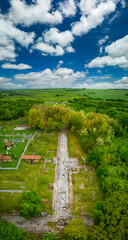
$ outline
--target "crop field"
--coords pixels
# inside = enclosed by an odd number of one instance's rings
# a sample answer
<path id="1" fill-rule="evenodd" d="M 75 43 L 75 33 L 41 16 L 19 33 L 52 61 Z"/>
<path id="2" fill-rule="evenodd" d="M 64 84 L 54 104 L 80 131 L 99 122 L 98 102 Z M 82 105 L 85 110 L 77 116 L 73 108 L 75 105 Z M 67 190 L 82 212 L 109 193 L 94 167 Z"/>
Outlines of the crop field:
<path id="1" fill-rule="evenodd" d="M 79 164 L 81 167 L 80 173 L 78 174 L 74 174 L 72 175 L 73 181 L 73 205 L 72 214 L 75 215 L 88 215 L 90 216 L 95 208 L 98 201 L 102 200 L 103 197 L 102 192 L 100 188 L 100 184 L 95 169 L 91 167 L 88 163 L 86 159 L 86 155 L 81 146 L 78 138 L 75 136 L 69 131 L 68 134 L 68 143 L 69 157 L 76 158 L 79 160 Z M 84 158 L 86 162 L 84 162 L 82 158 Z M 85 168 L 84 170 L 84 166 L 86 166 Z"/>
<path id="2" fill-rule="evenodd" d="M 35 190 L 42 198 L 42 211 L 52 214 L 52 185 L 54 181 L 54 164 L 53 159 L 56 155 L 57 144 L 58 140 L 58 133 L 56 132 L 49 133 L 38 131 L 34 139 L 30 143 L 25 153 L 25 154 L 36 155 L 41 155 L 41 162 L 32 164 L 30 164 L 22 160 L 18 170 L 0 170 L 0 190 L 24 190 L 28 191 Z M 18 202 L 19 197 L 21 193 L 0 193 L 0 213 L 13 213 L 19 211 Z M 23 141 L 24 137 L 25 131 L 27 131 L 27 136 L 28 138 L 30 133 L 31 135 L 33 130 L 30 129 L 26 130 L 22 130 L 20 136 L 16 137 L 11 136 L 8 140 L 12 141 L 12 138 Z M 27 140 L 21 144 L 21 142 L 17 143 L 16 147 L 14 148 L 17 153 L 17 158 L 22 153 L 22 149 L 26 143 Z M 7 167 L 12 167 L 15 161 L 10 163 L 2 163 L 2 166 Z M 10 134 L 7 130 L 11 131 L 12 125 L 6 124 L 6 134 Z M 18 121 L 14 121 L 13 126 L 19 125 Z M 5 148 L 2 144 L 0 151 L 1 151 Z M 2 141 L 6 137 L 2 137 Z M 11 150 L 13 153 L 13 146 Z"/>
<path id="3" fill-rule="evenodd" d="M 106 89 L 108 90 L 102 89 L 73 89 L 69 88 L 71 89 L 52 89 L 26 90 L 19 90 L 11 92 L 8 91 L 5 95 L 3 92 L 3 96 L 6 98 L 16 99 L 21 97 L 30 100 L 42 100 L 47 103 L 48 102 L 53 102 L 53 104 L 57 102 L 65 102 L 75 97 L 85 97 L 87 96 L 91 98 L 111 99 L 119 99 L 123 100 L 128 101 L 128 90 L 116 90 Z"/>

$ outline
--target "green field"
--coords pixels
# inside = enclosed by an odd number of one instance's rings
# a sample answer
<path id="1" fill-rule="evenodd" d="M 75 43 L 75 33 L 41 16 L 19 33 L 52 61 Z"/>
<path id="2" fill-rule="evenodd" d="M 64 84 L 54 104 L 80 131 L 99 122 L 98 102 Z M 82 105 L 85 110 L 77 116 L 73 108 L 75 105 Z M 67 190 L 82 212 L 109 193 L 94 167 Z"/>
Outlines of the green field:
<path id="1" fill-rule="evenodd" d="M 91 215 L 96 206 L 97 202 L 103 199 L 103 194 L 100 188 L 100 183 L 95 170 L 92 168 L 86 160 L 85 164 L 83 160 L 82 159 L 83 156 L 86 159 L 86 155 L 81 146 L 78 138 L 71 133 L 69 130 L 68 135 L 68 143 L 69 157 L 73 158 L 77 158 L 79 162 L 79 164 L 82 168 L 86 164 L 87 172 L 86 172 L 84 168 L 80 170 L 80 174 L 74 174 L 72 175 L 73 181 L 73 203 L 72 214 L 75 215 Z M 84 189 L 80 189 L 82 185 Z"/>
<path id="2" fill-rule="evenodd" d="M 10 91 L 6 91 L 6 95 L 5 93 L 3 93 L 3 97 L 5 98 L 9 98 L 13 99 L 23 97 L 21 98 L 25 98 L 29 100 L 44 100 L 44 102 L 64 102 L 75 97 L 82 97 L 87 96 L 92 98 L 111 99 L 121 99 L 127 101 L 128 101 L 128 90 L 113 90 L 107 89 L 109 90 L 99 89 L 41 89 L 43 90 L 40 89 L 36 90 L 24 90 Z"/>

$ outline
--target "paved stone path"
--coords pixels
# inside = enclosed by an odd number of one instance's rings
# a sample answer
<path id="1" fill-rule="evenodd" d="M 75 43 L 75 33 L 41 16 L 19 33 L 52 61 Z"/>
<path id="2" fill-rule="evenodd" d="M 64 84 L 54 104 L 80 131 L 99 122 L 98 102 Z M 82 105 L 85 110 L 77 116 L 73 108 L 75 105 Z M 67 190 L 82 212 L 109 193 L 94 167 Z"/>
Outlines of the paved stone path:
<path id="1" fill-rule="evenodd" d="M 53 216 L 48 216 L 34 217 L 29 220 L 26 219 L 22 217 L 17 214 L 9 214 L 11 215 L 6 214 L 4 215 L 2 215 L 2 219 L 12 223 L 16 225 L 19 228 L 24 230 L 25 231 L 29 231 L 30 233 L 39 234 L 47 232 L 51 232 L 53 230 L 48 226 L 48 222 L 53 221 Z"/>
<path id="2" fill-rule="evenodd" d="M 55 221 L 58 221 L 64 219 L 68 219 L 71 215 L 71 211 L 70 207 L 71 203 L 71 197 L 72 193 L 71 191 L 70 180 L 69 176 L 70 172 L 70 168 L 73 167 L 73 168 L 78 166 L 77 159 L 70 159 L 68 156 L 67 136 L 67 130 L 65 129 L 63 129 L 60 134 L 58 144 L 57 156 L 55 160 L 56 164 L 55 173 L 55 178 L 53 196 L 53 207 L 55 219 Z"/>

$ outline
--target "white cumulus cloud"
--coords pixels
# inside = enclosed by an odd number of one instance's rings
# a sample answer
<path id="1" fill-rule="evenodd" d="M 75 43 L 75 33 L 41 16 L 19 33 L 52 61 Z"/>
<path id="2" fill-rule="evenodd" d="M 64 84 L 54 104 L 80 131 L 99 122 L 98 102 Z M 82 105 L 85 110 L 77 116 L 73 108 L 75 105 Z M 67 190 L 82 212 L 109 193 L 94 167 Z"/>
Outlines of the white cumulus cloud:
<path id="1" fill-rule="evenodd" d="M 29 69 L 33 68 L 29 65 L 21 63 L 19 64 L 5 63 L 1 65 L 2 68 L 7 69 L 14 69 L 21 70 Z"/>
<path id="2" fill-rule="evenodd" d="M 57 66 L 58 69 L 64 62 L 61 60 L 60 60 Z"/>
<path id="3" fill-rule="evenodd" d="M 70 52 L 68 53 L 75 52 L 75 51 L 71 45 L 71 41 L 72 43 L 74 40 L 74 38 L 71 32 L 69 31 L 60 32 L 57 28 L 51 28 L 50 30 L 45 32 L 43 35 L 43 37 L 38 38 L 37 43 L 32 47 L 32 51 L 34 49 L 38 50 L 42 52 L 42 55 L 47 55 L 49 54 L 53 56 L 60 56 L 64 55 L 65 52 Z"/>
<path id="4" fill-rule="evenodd" d="M 45 55 L 43 54 L 47 55 L 49 54 L 53 56 L 60 56 L 64 54 L 64 51 L 62 47 L 58 45 L 57 44 L 54 48 L 53 46 L 46 43 L 42 41 L 41 40 L 40 38 L 39 41 L 33 46 L 33 50 L 34 49 L 38 50 L 42 52 L 42 55 Z"/>
<path id="5" fill-rule="evenodd" d="M 122 38 L 117 40 L 111 44 L 107 46 L 106 45 L 105 52 L 108 53 L 110 56 L 115 57 L 119 57 L 124 56 L 128 58 L 128 35 L 126 35 L 126 36 Z"/>
<path id="6" fill-rule="evenodd" d="M 34 32 L 28 33 L 30 32 L 24 32 L 24 31 L 19 29 L 15 27 L 11 21 L 7 20 L 6 21 L 5 15 L 4 17 L 1 13 L 0 16 L 0 37 L 1 45 L 3 40 L 3 44 L 8 43 L 9 39 L 17 41 L 20 44 L 25 47 L 27 47 L 32 43 L 33 43 L 34 38 L 35 36 Z M 4 41 L 5 39 L 5 43 Z"/>
<path id="7" fill-rule="evenodd" d="M 28 48 L 29 45 L 33 43 L 35 35 L 34 32 L 28 33 L 30 32 L 24 32 L 24 31 L 19 29 L 9 20 L 4 15 L 0 14 L 0 61 L 3 60 L 15 61 L 16 56 L 17 56 L 15 52 L 15 41 L 24 47 Z"/>
<path id="8" fill-rule="evenodd" d="M 128 88 L 128 77 L 123 77 L 123 78 L 114 82 L 114 83 L 119 84 L 126 85 L 126 83 Z"/>
<path id="9" fill-rule="evenodd" d="M 62 32 L 61 32 L 56 28 L 51 28 L 50 30 L 44 33 L 44 38 L 45 42 L 54 44 L 58 44 L 63 47 L 64 47 L 68 45 L 75 40 L 74 39 L 74 38 L 72 34 L 69 30 Z"/>
<path id="10" fill-rule="evenodd" d="M 96 1 L 98 0 L 81 0 L 79 5 L 82 13 L 82 15 L 80 19 L 80 21 L 76 22 L 72 25 L 72 31 L 74 35 L 79 36 L 80 36 L 87 33 L 92 29 L 96 27 L 102 23 L 104 21 L 105 17 L 115 11 L 116 7 L 117 1 L 111 0 L 101 1 L 103 0 Z"/>
<path id="11" fill-rule="evenodd" d="M 31 72 L 27 74 L 17 74 L 13 77 L 15 77 L 15 80 L 22 80 L 26 81 L 26 82 L 24 86 L 32 88 L 53 88 L 71 87 L 75 81 L 79 79 L 83 79 L 85 77 L 85 73 L 83 72 L 78 72 L 80 71 L 75 72 L 71 69 L 67 68 L 57 68 L 59 69 L 54 69 L 53 71 L 50 69 L 45 69 L 44 71 L 40 72 Z"/>
<path id="12" fill-rule="evenodd" d="M 98 41 L 98 45 L 101 46 L 109 39 L 109 36 L 107 34 L 106 36 Z"/>
<path id="13" fill-rule="evenodd" d="M 52 8 L 52 1 L 50 0 L 36 0 L 32 3 L 29 5 L 27 4 L 25 0 L 24 1 L 18 0 L 10 0 L 11 7 L 9 13 L 9 19 L 15 23 L 17 24 L 18 23 L 28 26 L 32 25 L 36 23 L 42 23 L 57 24 L 62 22 L 63 18 L 61 12 L 57 11 L 59 10 L 53 11 Z"/>
<path id="14" fill-rule="evenodd" d="M 73 16 L 76 14 L 76 9 L 77 11 L 76 5 L 74 0 L 67 0 L 65 1 L 60 3 L 60 9 L 62 12 L 66 17 Z"/>
<path id="15" fill-rule="evenodd" d="M 15 47 L 13 42 L 9 40 L 8 42 L 9 43 L 4 45 L 0 45 L 0 61 L 4 60 L 15 61 L 16 56 L 17 56 L 15 52 Z"/>
<path id="16" fill-rule="evenodd" d="M 95 89 L 128 89 L 128 77 L 123 77 L 123 78 L 113 82 L 93 82 L 93 80 L 92 79 L 86 80 L 85 81 L 83 84 L 77 84 L 76 83 L 75 88 L 80 88 Z"/>
<path id="17" fill-rule="evenodd" d="M 97 67 L 98 68 L 102 68 L 106 66 L 119 66 L 121 68 L 128 68 L 128 59 L 126 59 L 123 55 L 122 57 L 118 57 L 114 58 L 110 56 L 104 56 L 102 57 L 97 57 L 91 61 L 88 65 L 85 65 L 85 67 L 93 68 Z"/>
<path id="18" fill-rule="evenodd" d="M 0 88 L 3 89 L 24 89 L 24 86 L 22 84 L 18 84 L 12 83 L 10 78 L 0 77 Z"/>
<path id="19" fill-rule="evenodd" d="M 86 67 L 93 68 L 97 67 L 102 68 L 106 66 L 117 66 L 124 69 L 128 68 L 128 35 L 126 35 L 126 36 L 122 38 L 117 40 L 109 45 L 108 44 L 105 48 L 105 53 L 109 54 L 107 56 L 97 57 L 90 62 L 89 64 L 85 65 Z"/>

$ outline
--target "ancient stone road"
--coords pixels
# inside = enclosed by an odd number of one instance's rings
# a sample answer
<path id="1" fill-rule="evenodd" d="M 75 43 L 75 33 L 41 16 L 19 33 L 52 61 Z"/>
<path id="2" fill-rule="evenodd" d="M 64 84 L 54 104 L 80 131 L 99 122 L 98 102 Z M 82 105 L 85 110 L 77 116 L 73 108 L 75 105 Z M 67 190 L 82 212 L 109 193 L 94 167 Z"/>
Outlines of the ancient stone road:
<path id="1" fill-rule="evenodd" d="M 54 187 L 53 198 L 53 207 L 55 219 L 55 221 L 58 221 L 62 219 L 66 219 L 70 217 L 70 194 L 71 194 L 69 186 L 69 178 L 70 166 L 72 162 L 72 158 L 71 161 L 71 163 L 68 155 L 67 137 L 67 133 L 66 129 L 63 129 L 60 134 L 58 144 L 57 156 L 56 160 L 55 177 Z M 77 165 L 76 160 L 75 158 L 74 160 L 74 164 Z"/>

